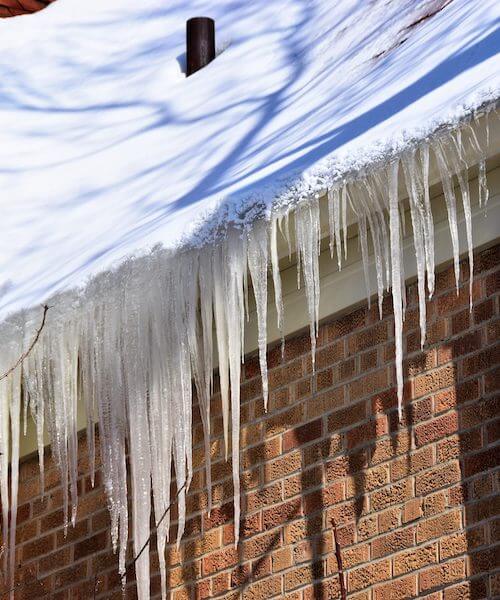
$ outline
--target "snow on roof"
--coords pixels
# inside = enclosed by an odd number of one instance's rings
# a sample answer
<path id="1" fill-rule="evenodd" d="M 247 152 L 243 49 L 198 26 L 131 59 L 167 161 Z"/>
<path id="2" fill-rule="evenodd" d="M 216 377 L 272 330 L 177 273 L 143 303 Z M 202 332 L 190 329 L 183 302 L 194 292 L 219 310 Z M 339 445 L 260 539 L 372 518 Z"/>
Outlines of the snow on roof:
<path id="1" fill-rule="evenodd" d="M 77 286 L 128 256 L 143 253 L 158 243 L 168 248 L 204 244 L 223 221 L 247 223 L 277 204 L 290 203 L 325 188 L 325 183 L 376 161 L 413 140 L 420 140 L 442 124 L 456 122 L 486 101 L 499 97 L 499 4 L 494 0 L 371 0 L 317 0 L 189 1 L 58 0 L 40 13 L 0 21 L 0 179 L 1 201 L 0 250 L 0 316 L 34 305 L 61 290 Z M 219 54 L 213 63 L 187 80 L 183 73 L 185 20 L 201 13 L 216 19 Z"/>

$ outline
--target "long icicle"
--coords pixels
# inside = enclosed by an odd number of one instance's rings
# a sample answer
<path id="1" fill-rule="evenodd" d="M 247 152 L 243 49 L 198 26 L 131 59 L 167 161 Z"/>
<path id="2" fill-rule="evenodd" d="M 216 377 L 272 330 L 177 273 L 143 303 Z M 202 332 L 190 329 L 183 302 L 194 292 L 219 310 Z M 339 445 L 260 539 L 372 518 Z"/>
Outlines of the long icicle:
<path id="1" fill-rule="evenodd" d="M 402 415 L 403 387 L 403 338 L 402 334 L 403 320 L 403 306 L 401 272 L 402 262 L 398 195 L 398 179 L 399 161 L 395 160 L 388 167 L 389 216 L 391 246 L 392 254 L 392 290 L 394 313 L 395 328 L 396 366 L 396 372 L 398 407 L 399 418 L 401 419 Z"/>

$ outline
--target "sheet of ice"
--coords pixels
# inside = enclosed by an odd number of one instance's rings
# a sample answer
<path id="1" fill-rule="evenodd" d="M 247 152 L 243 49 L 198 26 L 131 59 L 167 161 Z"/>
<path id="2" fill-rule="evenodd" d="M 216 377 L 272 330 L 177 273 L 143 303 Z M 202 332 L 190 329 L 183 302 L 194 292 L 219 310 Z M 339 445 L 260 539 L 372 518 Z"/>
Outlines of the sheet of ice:
<path id="1" fill-rule="evenodd" d="M 500 6 L 495 0 L 345 1 L 318 0 L 190 1 L 59 0 L 37 14 L 0 21 L 0 316 L 38 303 L 60 289 L 83 284 L 87 278 L 134 253 L 145 251 L 158 243 L 168 247 L 205 242 L 222 221 L 249 221 L 276 202 L 295 202 L 312 190 L 323 189 L 326 181 L 370 163 L 411 138 L 420 138 L 441 123 L 454 122 L 472 107 L 497 96 L 499 82 Z M 212 64 L 187 80 L 182 73 L 185 20 L 196 14 L 208 14 L 216 19 L 218 44 L 224 50 Z"/>

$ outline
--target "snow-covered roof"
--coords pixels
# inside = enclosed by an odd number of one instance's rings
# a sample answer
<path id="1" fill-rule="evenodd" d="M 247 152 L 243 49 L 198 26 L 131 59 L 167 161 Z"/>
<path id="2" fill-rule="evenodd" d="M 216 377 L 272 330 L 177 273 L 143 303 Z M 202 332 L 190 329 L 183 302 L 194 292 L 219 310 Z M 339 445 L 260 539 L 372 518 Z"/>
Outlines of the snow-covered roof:
<path id="1" fill-rule="evenodd" d="M 0 21 L 0 206 L 0 316 L 37 304 L 58 291 L 77 286 L 126 257 L 145 252 L 158 243 L 168 248 L 204 244 L 225 221 L 248 223 L 275 205 L 293 203 L 326 187 L 326 183 L 356 171 L 425 136 L 443 124 L 457 122 L 475 108 L 498 96 L 500 65 L 498 54 L 500 5 L 494 0 L 343 0 L 265 0 L 239 1 L 129 0 L 59 0 L 36 14 Z M 216 20 L 219 55 L 213 63 L 187 80 L 183 73 L 186 19 L 202 13 Z"/>
<path id="2" fill-rule="evenodd" d="M 473 270 L 471 204 L 467 167 L 478 163 L 479 204 L 487 204 L 488 115 L 499 97 L 499 3 L 494 0 L 342 0 L 230 0 L 208 3 L 180 0 L 58 0 L 39 13 L 0 22 L 0 418 L 0 485 L 2 491 L 3 537 L 16 530 L 17 485 L 21 405 L 28 402 L 36 424 L 41 473 L 44 459 L 44 427 L 48 431 L 63 480 L 65 520 L 77 521 L 77 405 L 82 403 L 87 414 L 90 462 L 93 466 L 95 422 L 99 423 L 103 475 L 111 512 L 113 546 L 119 549 L 119 570 L 124 575 L 129 523 L 126 448 L 129 452 L 132 495 L 132 528 L 135 557 L 149 544 L 152 491 L 156 519 L 168 513 L 172 462 L 179 488 L 178 536 L 182 535 L 186 514 L 185 494 L 193 473 L 192 440 L 193 379 L 205 433 L 207 491 L 211 502 L 210 405 L 216 349 L 226 451 L 231 443 L 236 539 L 239 531 L 239 387 L 249 280 L 255 295 L 263 403 L 267 402 L 267 310 L 269 297 L 274 294 L 278 328 L 283 330 L 283 306 L 278 258 L 278 232 L 290 243 L 288 211 L 293 213 L 293 240 L 307 301 L 313 360 L 319 312 L 320 195 L 327 194 L 331 250 L 340 267 L 346 252 L 348 206 L 357 221 L 368 295 L 371 244 L 380 307 L 384 289 L 393 288 L 396 381 L 400 411 L 403 392 L 403 330 L 405 282 L 398 183 L 404 181 L 409 202 L 416 265 L 421 339 L 425 343 L 426 297 L 434 292 L 434 229 L 429 190 L 430 165 L 433 160 L 442 181 L 458 281 L 460 244 L 457 222 L 457 201 L 452 178 L 456 174 L 465 223 L 471 275 Z M 208 14 L 216 19 L 220 47 L 217 60 L 188 79 L 183 76 L 184 22 L 195 14 Z M 139 600 L 149 599 L 149 558 L 146 550 L 135 563 Z M 166 597 L 164 546 L 169 529 L 168 515 L 156 533 L 162 583 L 162 597 Z M 4 557 L 12 580 L 15 566 L 15 534 Z M 483 137 L 469 124 L 472 115 L 485 125 Z M 51 296 L 50 309 L 35 306 Z"/>

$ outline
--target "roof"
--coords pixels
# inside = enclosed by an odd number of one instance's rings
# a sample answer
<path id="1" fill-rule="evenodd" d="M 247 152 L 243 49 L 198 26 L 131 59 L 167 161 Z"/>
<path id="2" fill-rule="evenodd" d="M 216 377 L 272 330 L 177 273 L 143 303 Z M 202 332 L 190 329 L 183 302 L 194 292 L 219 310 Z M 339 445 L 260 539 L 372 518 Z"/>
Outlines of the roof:
<path id="1" fill-rule="evenodd" d="M 228 0 L 215 2 L 92 0 L 61 0 L 34 14 L 0 21 L 0 126 L 3 142 L 0 147 L 1 224 L 0 229 L 0 317 L 39 303 L 58 291 L 83 285 L 91 276 L 159 244 L 171 249 L 207 243 L 226 221 L 248 224 L 258 215 L 268 214 L 272 206 L 292 204 L 325 188 L 325 181 L 338 179 L 378 161 L 413 140 L 420 140 L 442 124 L 455 123 L 484 102 L 499 97 L 499 4 L 494 0 L 374 0 L 334 2 L 330 0 L 256 0 L 250 3 Z M 216 19 L 219 55 L 209 66 L 186 80 L 183 73 L 185 20 L 200 13 Z"/>

